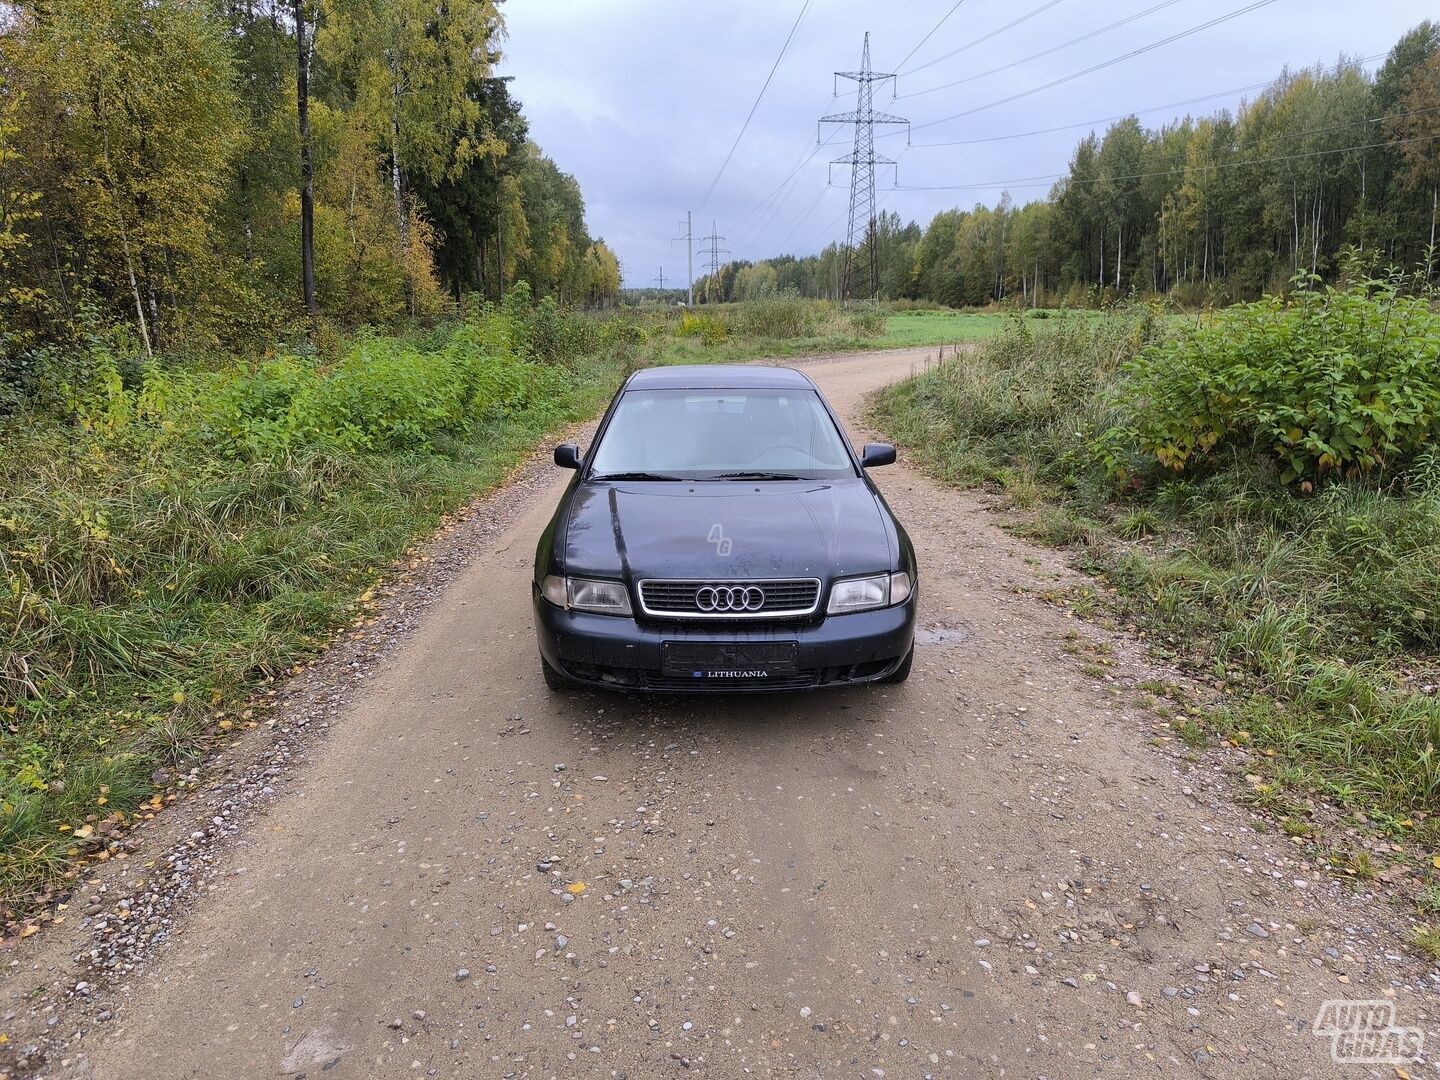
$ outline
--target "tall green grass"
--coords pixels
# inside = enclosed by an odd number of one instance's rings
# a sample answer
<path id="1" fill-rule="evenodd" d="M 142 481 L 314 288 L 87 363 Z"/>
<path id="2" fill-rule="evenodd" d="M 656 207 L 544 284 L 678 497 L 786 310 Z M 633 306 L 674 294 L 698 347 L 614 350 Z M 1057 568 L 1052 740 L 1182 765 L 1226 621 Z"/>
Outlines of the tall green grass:
<path id="1" fill-rule="evenodd" d="M 1147 455 L 1141 439 L 1117 445 L 1115 432 L 1166 423 L 1165 417 L 1132 412 L 1158 394 L 1137 394 L 1132 379 L 1156 377 L 1142 358 L 1162 354 L 1173 377 L 1204 381 L 1208 370 L 1200 359 L 1189 369 L 1181 361 L 1188 335 L 1148 309 L 1129 310 L 1097 324 L 1068 323 L 1053 331 L 1016 325 L 1001 338 L 891 389 L 877 401 L 877 421 L 933 471 L 953 483 L 994 485 L 1010 491 L 1020 505 L 1038 507 L 1024 527 L 1038 538 L 1077 546 L 1080 563 L 1115 586 L 1122 610 L 1147 628 L 1158 648 L 1237 691 L 1212 719 L 1216 727 L 1274 751 L 1286 778 L 1382 822 L 1409 822 L 1423 843 L 1440 847 L 1440 693 L 1440 484 L 1436 484 L 1438 430 L 1387 459 L 1385 468 L 1328 473 L 1300 487 L 1282 454 L 1247 438 L 1222 439 L 1178 471 Z M 1415 349 L 1436 347 L 1434 315 L 1426 333 L 1415 334 Z M 1336 377 L 1366 365 L 1347 356 L 1335 360 Z M 1225 333 L 1222 314 L 1218 325 L 1200 328 L 1208 344 Z M 1376 293 L 1376 326 L 1382 329 L 1384 296 Z M 1327 400 L 1349 400 L 1343 386 Z M 1296 318 L 1325 318 L 1315 309 Z M 1311 337 L 1284 329 L 1296 341 Z M 1406 317 L 1425 320 L 1412 306 Z"/>
<path id="2" fill-rule="evenodd" d="M 483 312 L 447 329 L 407 338 L 362 337 L 327 362 L 302 355 L 174 369 L 158 364 L 123 377 L 101 357 L 95 379 L 71 392 L 68 416 L 33 413 L 12 417 L 0 442 L 0 905 L 8 918 L 23 910 L 27 897 L 72 873 L 77 858 L 103 851 L 105 836 L 155 792 L 154 770 L 194 761 L 214 736 L 243 721 L 239 712 L 248 695 L 318 649 L 355 614 L 357 596 L 445 514 L 498 482 L 547 430 L 596 412 L 634 355 L 597 331 L 596 351 L 549 363 L 535 347 L 530 309 Z"/>

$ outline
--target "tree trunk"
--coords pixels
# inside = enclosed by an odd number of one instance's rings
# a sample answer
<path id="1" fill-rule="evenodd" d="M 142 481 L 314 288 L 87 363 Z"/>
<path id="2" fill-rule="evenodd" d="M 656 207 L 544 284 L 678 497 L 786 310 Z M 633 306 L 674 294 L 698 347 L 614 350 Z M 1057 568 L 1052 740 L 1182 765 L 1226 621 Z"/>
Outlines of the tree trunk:
<path id="1" fill-rule="evenodd" d="M 409 233 L 407 216 L 405 212 L 402 189 L 401 168 L 398 147 L 398 121 L 392 118 L 391 177 L 394 206 L 397 219 L 397 228 L 402 252 L 408 249 Z"/>
<path id="2" fill-rule="evenodd" d="M 1123 220 L 1117 227 L 1117 254 L 1115 272 L 1115 287 L 1118 295 L 1121 285 L 1121 266 L 1123 258 Z"/>
<path id="3" fill-rule="evenodd" d="M 301 196 L 302 295 L 307 314 L 312 317 L 318 315 L 314 262 L 314 207 L 312 154 L 308 108 L 309 48 L 306 39 L 305 0 L 293 0 L 293 13 L 295 24 L 297 48 L 297 109 L 300 144 Z"/>
<path id="4" fill-rule="evenodd" d="M 1298 211 L 1298 186 L 1296 181 L 1292 178 L 1292 224 L 1293 228 L 1292 251 L 1296 270 L 1299 270 L 1300 250 L 1299 245 L 1300 241 Z"/>
<path id="5" fill-rule="evenodd" d="M 141 335 L 147 357 L 154 355 L 134 266 L 134 262 L 123 220 L 123 215 L 118 215 L 120 219 L 120 230 L 128 277 L 134 299 Z"/>
<path id="6" fill-rule="evenodd" d="M 1102 293 L 1105 282 L 1105 266 L 1104 262 L 1105 252 L 1105 243 L 1103 235 L 1103 224 L 1102 224 L 1099 241 L 1099 287 Z"/>
<path id="7" fill-rule="evenodd" d="M 162 339 L 159 301 L 154 282 L 154 275 L 141 261 L 146 283 L 146 295 L 150 313 L 150 329 L 154 344 L 159 348 Z"/>
<path id="8" fill-rule="evenodd" d="M 153 349 L 134 265 L 134 259 L 130 246 L 123 212 L 116 199 L 116 216 L 122 243 L 122 249 L 126 264 L 128 279 L 133 296 L 140 330 L 147 357 L 153 356 Z M 113 198 L 116 194 L 116 186 L 114 182 L 109 150 L 108 129 L 102 129 L 104 133 L 102 145 L 107 179 L 110 185 Z"/>
<path id="9" fill-rule="evenodd" d="M 399 118 L 400 88 L 398 78 L 393 84 L 393 103 L 391 119 L 391 179 L 401 258 L 404 269 L 404 284 L 407 310 L 410 315 L 415 315 L 415 298 L 414 285 L 409 272 L 409 223 L 404 202 L 402 170 L 398 144 L 400 135 Z"/>
<path id="10" fill-rule="evenodd" d="M 1432 185 L 1432 214 L 1429 244 L 1427 249 L 1426 268 L 1426 279 L 1429 280 L 1432 274 L 1435 253 L 1437 210 L 1440 206 L 1440 185 Z"/>
<path id="11" fill-rule="evenodd" d="M 505 289 L 503 251 L 504 199 L 503 181 L 501 176 L 499 161 L 497 157 L 495 165 L 497 184 L 496 242 L 497 250 L 497 274 L 498 290 L 497 299 L 503 300 Z"/>

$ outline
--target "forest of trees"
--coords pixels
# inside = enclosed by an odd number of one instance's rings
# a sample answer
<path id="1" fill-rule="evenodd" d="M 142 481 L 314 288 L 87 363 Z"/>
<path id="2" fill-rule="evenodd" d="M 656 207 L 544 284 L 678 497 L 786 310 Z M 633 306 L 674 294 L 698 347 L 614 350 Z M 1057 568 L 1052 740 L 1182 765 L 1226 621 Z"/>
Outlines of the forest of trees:
<path id="1" fill-rule="evenodd" d="M 866 295 L 870 244 L 876 245 L 879 295 L 965 306 L 996 302 L 1094 304 L 1116 295 L 1175 292 L 1186 303 L 1237 301 L 1279 288 L 1300 269 L 1330 276 L 1344 246 L 1378 253 L 1380 260 L 1409 268 L 1424 264 L 1435 242 L 1440 192 L 1440 25 L 1426 21 L 1402 38 L 1372 77 L 1356 61 L 1284 75 L 1240 109 L 1147 130 L 1132 116 L 1080 141 L 1067 176 L 1055 184 L 1046 200 L 1015 206 L 1007 194 L 997 206 L 942 211 L 924 228 L 884 212 L 856 258 L 861 283 L 849 295 Z M 835 298 L 842 279 L 844 245 L 834 244 L 818 255 L 732 263 L 696 285 L 701 301 L 743 300 L 779 291 Z"/>
<path id="2" fill-rule="evenodd" d="M 528 139 L 527 124 L 506 80 L 493 74 L 505 28 L 495 0 L 385 0 L 0 0 L 0 383 L 64 343 L 121 333 L 149 352 L 216 345 L 246 349 L 319 316 L 344 327 L 437 313 L 468 293 L 495 299 L 516 279 L 564 304 L 607 303 L 619 298 L 618 262 L 604 243 L 588 236 L 579 186 Z"/>

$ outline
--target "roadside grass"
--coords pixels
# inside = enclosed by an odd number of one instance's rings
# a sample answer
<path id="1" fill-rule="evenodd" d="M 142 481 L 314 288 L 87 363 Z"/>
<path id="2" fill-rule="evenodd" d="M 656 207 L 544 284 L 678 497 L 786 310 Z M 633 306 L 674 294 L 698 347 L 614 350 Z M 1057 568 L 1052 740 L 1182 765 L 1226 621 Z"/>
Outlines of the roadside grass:
<path id="1" fill-rule="evenodd" d="M 10 931 L 45 898 L 62 890 L 84 860 L 107 858 L 135 816 L 147 813 L 175 770 L 186 770 L 222 737 L 256 723 L 244 710 L 254 694 L 323 646 L 354 618 L 377 579 L 449 513 L 500 482 L 548 431 L 598 412 L 633 360 L 633 350 L 607 348 L 554 366 L 532 358 L 525 321 L 494 312 L 433 333 L 356 341 L 337 363 L 283 357 L 260 364 L 218 363 L 206 372 L 158 372 L 129 386 L 104 378 L 69 420 L 37 413 L 14 418 L 0 441 L 0 716 L 0 915 Z"/>
<path id="2" fill-rule="evenodd" d="M 1144 630 L 1153 648 L 1230 692 L 1204 722 L 1181 720 L 1176 734 L 1196 746 L 1210 733 L 1259 752 L 1254 760 L 1268 781 L 1252 798 L 1288 813 L 1290 795 L 1319 795 L 1416 849 L 1440 849 L 1440 485 L 1435 437 L 1392 452 L 1375 468 L 1321 466 L 1287 481 L 1266 436 L 1227 435 L 1198 451 L 1182 471 L 1164 467 L 1132 437 L 1137 409 L 1156 425 L 1170 422 L 1155 395 L 1136 401 L 1132 380 L 1153 375 L 1149 358 L 1175 356 L 1166 378 L 1202 381 L 1208 368 L 1183 361 L 1193 333 L 1236 334 L 1240 320 L 1274 320 L 1273 352 L 1262 357 L 1265 338 L 1253 343 L 1252 365 L 1286 363 L 1285 343 L 1303 338 L 1311 318 L 1379 380 L 1396 364 L 1418 377 L 1435 363 L 1440 321 L 1420 300 L 1410 307 L 1370 281 L 1306 310 L 1220 313 L 1209 331 L 1181 326 L 1144 308 L 1040 331 L 1026 323 L 879 396 L 875 420 L 935 475 L 954 484 L 990 486 L 1014 493 L 1018 506 L 1034 506 L 1018 529 L 1032 539 L 1075 548 L 1077 564 L 1109 585 L 1108 601 L 1123 620 Z M 1323 417 L 1328 398 L 1296 406 L 1293 415 Z M 1287 393 L 1311 393 L 1311 385 L 1279 377 Z M 1320 382 L 1336 400 L 1345 400 L 1345 386 Z M 1416 320 L 1407 337 L 1392 334 L 1404 318 Z"/>

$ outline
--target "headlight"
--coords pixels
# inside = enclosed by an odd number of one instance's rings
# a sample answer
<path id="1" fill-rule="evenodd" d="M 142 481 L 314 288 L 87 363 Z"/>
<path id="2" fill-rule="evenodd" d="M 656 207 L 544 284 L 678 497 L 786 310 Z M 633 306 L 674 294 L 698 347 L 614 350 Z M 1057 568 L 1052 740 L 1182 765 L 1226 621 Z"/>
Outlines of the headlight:
<path id="1" fill-rule="evenodd" d="M 542 584 L 542 593 L 551 604 L 572 609 L 614 615 L 630 615 L 632 611 L 628 591 L 622 582 L 587 579 L 570 577 L 547 576 Z"/>
<path id="2" fill-rule="evenodd" d="M 908 574 L 903 572 L 837 580 L 832 586 L 827 612 L 831 614 L 850 612 L 884 607 L 902 603 L 910 597 L 912 585 Z"/>

